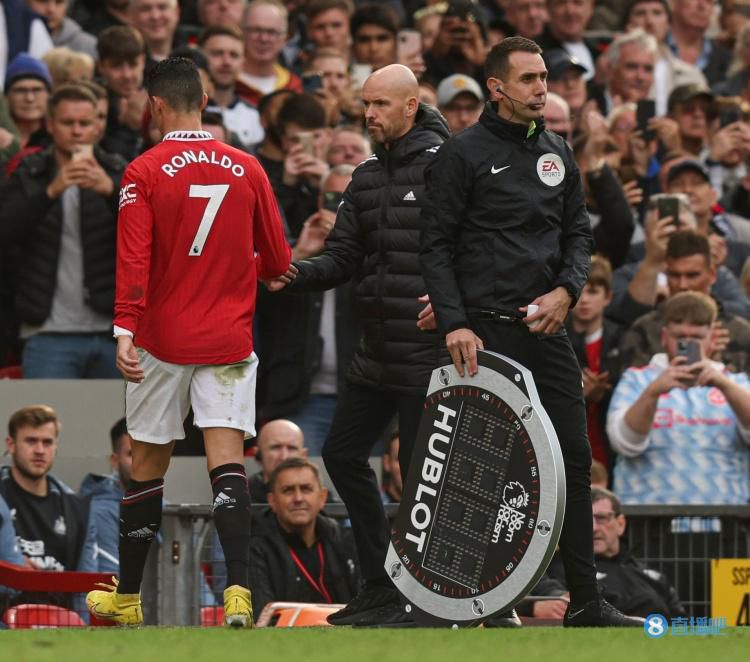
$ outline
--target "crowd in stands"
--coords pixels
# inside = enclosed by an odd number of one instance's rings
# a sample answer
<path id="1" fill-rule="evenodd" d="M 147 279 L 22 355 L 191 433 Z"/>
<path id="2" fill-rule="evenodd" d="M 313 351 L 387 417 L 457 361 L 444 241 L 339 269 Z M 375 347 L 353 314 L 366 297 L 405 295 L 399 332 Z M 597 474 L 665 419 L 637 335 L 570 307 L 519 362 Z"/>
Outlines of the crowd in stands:
<path id="1" fill-rule="evenodd" d="M 202 122 L 215 138 L 255 155 L 270 179 L 296 260 L 320 254 L 354 169 L 372 153 L 359 94 L 365 77 L 387 64 L 404 63 L 419 79 L 421 103 L 438 108 L 454 134 L 477 122 L 488 96 L 482 67 L 488 50 L 506 36 L 519 35 L 538 41 L 549 73 L 545 126 L 569 141 L 581 173 L 596 246 L 588 283 L 565 325 L 581 367 L 593 456 L 610 492 L 594 490 L 595 552 L 610 577 L 624 577 L 656 612 L 683 614 L 675 595 L 617 544 L 626 524 L 619 504 L 748 504 L 750 494 L 750 11 L 734 0 L 0 0 L 0 252 L 0 374 L 26 378 L 117 378 L 112 327 L 117 210 L 129 193 L 118 184 L 128 162 L 160 141 L 142 84 L 145 70 L 170 55 L 188 57 L 199 67 L 209 99 Z M 326 292 L 269 294 L 260 287 L 254 334 L 258 357 L 259 473 L 250 480 L 253 501 L 270 503 L 253 540 L 253 568 L 264 568 L 256 607 L 276 598 L 345 602 L 356 592 L 357 569 L 344 528 L 320 515 L 328 496 L 315 465 L 305 460 L 319 455 L 362 328 L 354 304 L 357 279 Z M 117 509 L 128 470 L 129 437 L 122 422 L 112 429 L 112 476 L 87 476 L 78 496 L 50 474 L 60 422 L 48 407 L 22 409 L 9 424 L 7 444 L 12 463 L 0 473 L 0 559 L 48 570 L 117 569 Z M 399 501 L 398 433 L 384 443 L 384 501 Z M 564 578 L 553 577 L 550 595 L 565 596 Z M 540 615 L 556 615 L 565 603 L 541 606 Z M 647 613 L 635 597 L 620 609 Z"/>

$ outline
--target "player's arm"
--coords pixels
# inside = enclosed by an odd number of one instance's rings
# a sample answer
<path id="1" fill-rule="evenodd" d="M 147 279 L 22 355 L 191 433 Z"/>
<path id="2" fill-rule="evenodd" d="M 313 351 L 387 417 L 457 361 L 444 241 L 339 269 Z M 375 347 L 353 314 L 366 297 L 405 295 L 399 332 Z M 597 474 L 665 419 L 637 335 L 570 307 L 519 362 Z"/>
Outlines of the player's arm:
<path id="1" fill-rule="evenodd" d="M 585 205 L 585 198 L 579 170 L 572 156 L 572 152 L 567 148 L 566 153 L 564 192 L 564 203 L 562 224 L 560 267 L 552 288 L 563 287 L 571 297 L 570 307 L 574 306 L 587 280 L 593 246 L 593 238 L 590 220 Z"/>
<path id="2" fill-rule="evenodd" d="M 257 253 L 256 263 L 259 280 L 269 280 L 280 276 L 286 272 L 290 265 L 292 253 L 285 236 L 284 224 L 280 216 L 277 202 L 267 176 L 258 163 L 254 161 L 248 175 L 256 190 L 256 204 L 253 212 L 253 224 L 254 246 Z"/>

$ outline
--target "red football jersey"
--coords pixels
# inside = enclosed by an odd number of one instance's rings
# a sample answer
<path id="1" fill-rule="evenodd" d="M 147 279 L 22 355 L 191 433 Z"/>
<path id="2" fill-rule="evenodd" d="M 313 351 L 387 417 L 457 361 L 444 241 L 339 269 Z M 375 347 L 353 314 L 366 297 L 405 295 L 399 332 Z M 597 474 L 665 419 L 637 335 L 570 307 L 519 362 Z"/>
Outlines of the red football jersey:
<path id="1" fill-rule="evenodd" d="M 265 172 L 254 157 L 213 139 L 209 133 L 201 131 L 176 131 L 128 165 L 122 181 L 119 203 L 115 316 L 113 324 L 133 332 L 135 344 L 163 361 L 180 364 L 227 364 L 247 358 L 253 349 L 252 326 L 258 276 L 265 279 L 282 275 L 290 265 L 291 251 L 286 241 L 275 197 Z M 257 274 L 257 254 L 262 257 L 262 273 Z"/>

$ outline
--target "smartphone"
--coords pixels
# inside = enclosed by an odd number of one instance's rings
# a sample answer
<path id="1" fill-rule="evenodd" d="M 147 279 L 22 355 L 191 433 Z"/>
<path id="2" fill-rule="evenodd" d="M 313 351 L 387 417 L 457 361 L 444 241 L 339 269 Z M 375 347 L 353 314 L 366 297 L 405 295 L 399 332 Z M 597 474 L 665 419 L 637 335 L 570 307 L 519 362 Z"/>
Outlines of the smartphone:
<path id="1" fill-rule="evenodd" d="M 417 30 L 409 29 L 399 30 L 398 37 L 398 60 L 402 62 L 411 57 L 417 53 L 421 53 L 422 49 L 422 34 Z"/>
<path id="2" fill-rule="evenodd" d="M 333 192 L 324 192 L 323 195 L 323 208 L 335 214 L 337 213 L 338 209 L 343 198 L 343 193 Z"/>
<path id="3" fill-rule="evenodd" d="M 297 135 L 297 142 L 302 145 L 303 152 L 312 156 L 316 156 L 315 143 L 314 145 L 315 138 L 315 134 L 311 131 L 300 131 Z"/>
<path id="4" fill-rule="evenodd" d="M 679 228 L 680 224 L 679 217 L 679 199 L 675 196 L 663 195 L 658 198 L 657 206 L 658 212 L 658 218 L 661 219 L 672 215 L 674 226 Z"/>
<path id="5" fill-rule="evenodd" d="M 677 355 L 686 357 L 685 365 L 691 365 L 700 361 L 701 359 L 701 350 L 698 341 L 682 339 L 677 342 Z"/>
<path id="6" fill-rule="evenodd" d="M 650 141 L 656 137 L 655 131 L 651 129 L 648 129 L 649 120 L 655 116 L 655 100 L 643 99 L 637 102 L 636 113 L 637 125 L 638 129 L 642 132 L 645 140 Z"/>
<path id="7" fill-rule="evenodd" d="M 93 145 L 89 144 L 81 144 L 74 147 L 71 154 L 71 160 L 75 161 L 88 158 L 93 156 Z"/>
<path id="8" fill-rule="evenodd" d="M 322 89 L 323 85 L 322 77 L 318 74 L 307 74 L 302 77 L 303 86 L 303 90 L 305 94 L 313 94 L 319 90 Z"/>
<path id="9" fill-rule="evenodd" d="M 722 107 L 719 114 L 720 126 L 723 128 L 729 125 L 742 120 L 742 112 L 740 107 L 734 104 L 733 104 Z"/>

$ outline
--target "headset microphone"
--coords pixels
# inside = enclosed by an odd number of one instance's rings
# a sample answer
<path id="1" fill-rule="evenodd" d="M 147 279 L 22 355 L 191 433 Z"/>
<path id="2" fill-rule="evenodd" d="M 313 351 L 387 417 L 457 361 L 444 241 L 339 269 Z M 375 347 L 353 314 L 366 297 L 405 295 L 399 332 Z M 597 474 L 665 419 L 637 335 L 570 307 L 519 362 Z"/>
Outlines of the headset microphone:
<path id="1" fill-rule="evenodd" d="M 520 100 L 516 99 L 505 93 L 499 86 L 495 88 L 495 91 L 500 95 L 504 96 L 512 102 L 510 103 L 518 103 L 526 107 L 530 107 L 528 106 L 530 105 Z"/>

